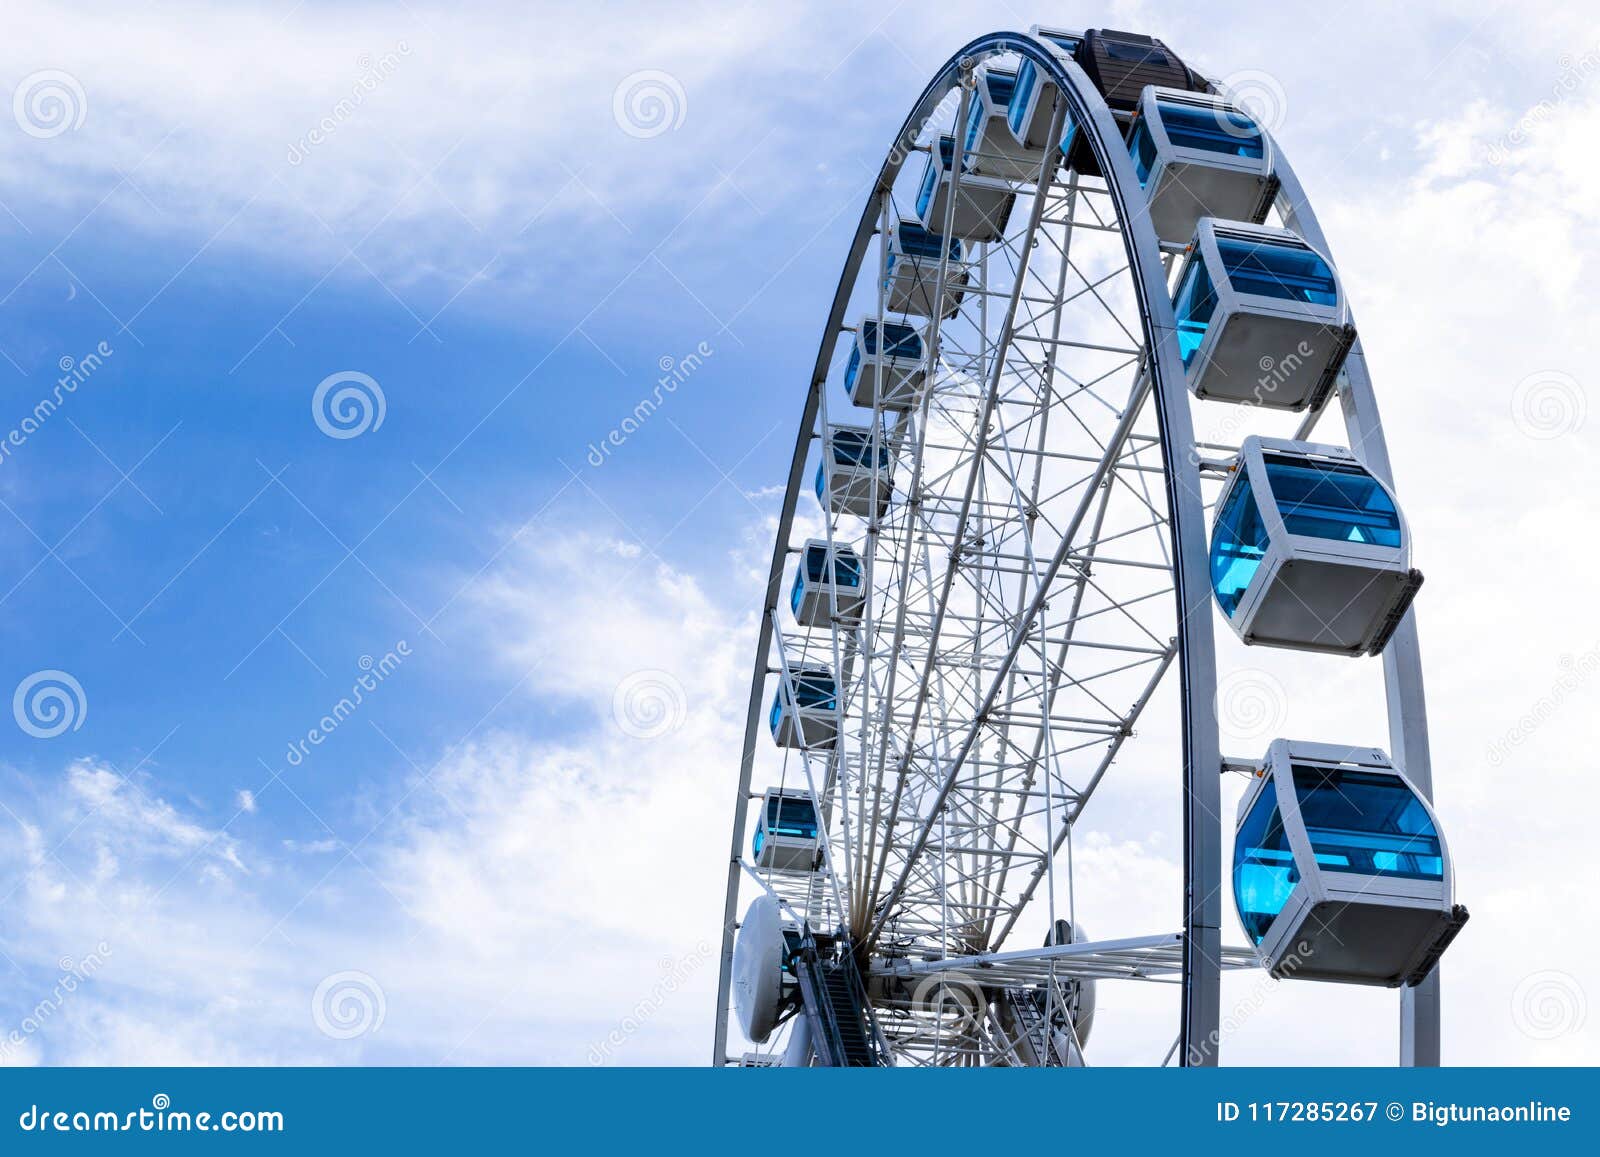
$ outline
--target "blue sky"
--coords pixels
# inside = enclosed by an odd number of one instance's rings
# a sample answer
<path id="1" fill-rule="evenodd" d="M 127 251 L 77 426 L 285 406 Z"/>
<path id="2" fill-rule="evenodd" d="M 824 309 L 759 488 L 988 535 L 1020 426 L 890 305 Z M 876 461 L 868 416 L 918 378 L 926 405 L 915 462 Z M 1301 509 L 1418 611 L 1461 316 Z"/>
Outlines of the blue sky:
<path id="1" fill-rule="evenodd" d="M 1237 6 L 1201 19 L 1188 5 L 1089 5 L 1046 13 L 979 12 L 960 6 L 602 6 L 604 20 L 541 5 L 187 4 L 58 6 L 22 0 L 0 62 L 4 92 L 65 72 L 70 128 L 18 110 L 0 121 L 0 432 L 19 427 L 72 361 L 104 348 L 98 367 L 0 463 L 0 691 L 40 671 L 66 671 L 82 686 L 81 725 L 48 739 L 0 727 L 0 1030 L 22 1022 L 73 963 L 107 944 L 106 965 L 6 1056 L 10 1062 L 578 1062 L 665 977 L 684 977 L 607 1061 L 699 1063 L 706 1049 L 720 876 L 757 582 L 818 332 L 872 170 L 924 78 L 970 34 L 1039 20 L 1155 31 L 1213 75 L 1260 71 L 1353 292 L 1370 358 L 1386 359 L 1391 447 L 1430 575 L 1424 623 L 1440 763 L 1470 764 L 1456 799 L 1487 818 L 1509 768 L 1484 754 L 1600 635 L 1571 616 L 1593 548 L 1552 537 L 1593 517 L 1593 425 L 1531 440 L 1507 414 L 1518 382 L 1545 371 L 1568 375 L 1586 406 L 1593 341 L 1571 294 L 1594 273 L 1593 138 L 1600 90 L 1582 63 L 1600 29 L 1554 5 L 1516 5 L 1517 37 L 1492 6 Z M 1434 642 L 1448 624 L 1500 614 L 1475 535 L 1484 509 L 1525 549 L 1550 557 L 1538 599 L 1489 671 L 1474 637 Z M 383 423 L 348 439 L 327 436 L 312 413 L 318 383 L 347 370 L 370 376 L 383 397 Z M 1508 767 L 1544 769 L 1592 735 L 1594 689 L 1586 675 Z M 382 1026 L 344 1040 L 309 1011 L 322 981 L 349 973 L 382 994 Z M 1495 879 L 1507 907 L 1535 902 L 1522 851 L 1560 870 L 1571 834 L 1534 821 Z M 667 74 L 673 124 L 645 132 L 613 111 L 617 86 L 642 70 Z M 286 755 L 374 662 L 407 651 L 355 713 L 296 765 Z M 674 364 L 706 349 L 667 402 L 597 468 L 586 459 Z M 640 672 L 664 696 L 671 728 L 642 736 L 617 725 L 617 689 Z M 1140 888 L 1140 855 L 1174 855 L 1169 833 L 1106 831 L 1105 864 Z M 1494 1052 L 1556 1063 L 1592 1050 L 1592 1033 L 1539 1043 L 1497 1021 Z M 1497 1016 L 1528 973 L 1483 954 L 1481 995 Z M 1562 929 L 1547 955 L 1569 974 L 1592 940 Z M 1461 843 L 1496 854 L 1488 819 L 1462 821 Z M 1383 1059 L 1355 1029 L 1333 1056 Z M 1502 463 L 1518 481 L 1508 489 L 1463 461 Z M 292 160 L 292 147 L 327 117 L 326 139 Z M 1513 141 L 1507 134 L 1544 100 L 1552 111 Z"/>

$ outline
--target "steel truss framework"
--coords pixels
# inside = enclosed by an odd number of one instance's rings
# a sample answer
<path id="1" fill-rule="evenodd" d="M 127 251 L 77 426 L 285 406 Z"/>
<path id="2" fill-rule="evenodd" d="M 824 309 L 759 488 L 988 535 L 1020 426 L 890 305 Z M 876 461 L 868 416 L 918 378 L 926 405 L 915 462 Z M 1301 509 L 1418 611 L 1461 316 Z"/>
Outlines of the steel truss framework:
<path id="1" fill-rule="evenodd" d="M 713 1062 L 736 1062 L 729 1054 L 730 967 L 741 902 L 761 889 L 779 898 L 788 919 L 849 933 L 888 1043 L 902 1063 L 1042 1063 L 1025 1030 L 988 1006 L 1007 985 L 1046 985 L 1051 1000 L 1068 1001 L 1072 978 L 1167 980 L 1182 987 L 1182 1014 L 1173 1055 L 1183 1064 L 1216 1064 L 1222 969 L 1253 966 L 1253 952 L 1223 948 L 1220 783 L 1212 603 L 1207 564 L 1206 476 L 1234 447 L 1196 443 L 1168 288 L 1173 255 L 1156 241 L 1117 121 L 1084 73 L 1050 42 L 1016 32 L 976 39 L 942 67 L 911 110 L 867 200 L 828 319 L 799 427 L 761 621 L 732 834 Z M 926 322 L 926 383 L 910 413 L 851 408 L 826 388 L 861 315 L 890 320 L 881 277 L 892 222 L 914 216 L 899 174 L 942 113 L 965 125 L 978 64 L 1027 57 L 1056 87 L 1052 141 L 1069 122 L 1086 134 L 1104 178 L 1080 178 L 1047 150 L 1034 180 L 1013 182 L 1018 198 L 1004 237 L 963 254 L 967 281 L 954 314 Z M 1184 827 L 1182 933 L 1031 949 L 1015 936 L 1029 913 L 1071 917 L 1073 826 L 1125 752 L 1145 709 L 1174 667 L 1179 681 Z M 868 425 L 892 463 L 893 498 L 878 518 L 828 513 L 827 490 L 815 536 L 860 554 L 868 597 L 861 622 L 806 629 L 786 617 L 786 584 L 800 499 L 832 425 Z M 748 816 L 767 783 L 810 791 L 825 821 L 822 871 L 801 874 L 760 870 L 748 857 Z M 799 667 L 839 672 L 835 745 L 798 750 L 767 764 L 766 706 Z M 1384 654 L 1393 750 L 1410 778 L 1426 793 L 1430 780 L 1415 625 L 1409 613 Z M 1338 385 L 1350 439 L 1380 479 L 1391 478 L 1382 432 L 1358 344 Z M 1402 1061 L 1437 1064 L 1437 977 L 1403 997 Z M 1328 248 L 1291 169 L 1278 152 L 1279 218 L 1326 254 Z M 931 300 L 941 302 L 961 272 L 944 256 Z M 952 171 L 963 172 L 960 138 Z"/>

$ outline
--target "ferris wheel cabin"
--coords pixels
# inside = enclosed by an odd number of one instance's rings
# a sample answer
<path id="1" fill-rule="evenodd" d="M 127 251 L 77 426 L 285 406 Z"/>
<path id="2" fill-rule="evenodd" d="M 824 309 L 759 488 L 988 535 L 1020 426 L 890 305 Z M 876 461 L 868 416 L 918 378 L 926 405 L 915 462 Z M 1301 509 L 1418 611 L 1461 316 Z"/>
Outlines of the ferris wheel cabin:
<path id="1" fill-rule="evenodd" d="M 1143 92 L 1149 86 L 1186 91 L 1204 91 L 1207 84 L 1159 39 L 1135 33 L 1092 29 L 1084 33 L 1073 52 L 1074 59 L 1105 99 L 1113 114 L 1124 120 L 1137 109 Z M 1102 172 L 1085 136 L 1073 124 L 1059 143 L 1068 165 L 1084 176 L 1099 176 Z"/>
<path id="2" fill-rule="evenodd" d="M 770 870 L 809 873 L 815 869 L 821 847 L 817 809 L 810 792 L 804 789 L 788 788 L 773 788 L 764 793 L 752 844 L 753 860 L 758 867 Z"/>
<path id="3" fill-rule="evenodd" d="M 935 317 L 934 301 L 937 293 L 941 260 L 946 264 L 943 299 L 943 317 L 956 316 L 970 278 L 970 266 L 963 261 L 962 241 L 957 237 L 947 241 L 913 221 L 897 221 L 888 234 L 884 283 L 886 308 L 892 312 L 928 318 Z"/>
<path id="4" fill-rule="evenodd" d="M 916 408 L 919 390 L 926 375 L 926 359 L 920 328 L 904 322 L 884 320 L 880 342 L 878 320 L 866 317 L 857 327 L 844 378 L 844 386 L 854 404 L 869 409 L 876 405 L 884 410 L 906 411 Z"/>
<path id="5" fill-rule="evenodd" d="M 769 714 L 769 727 L 775 743 L 779 746 L 798 749 L 832 747 L 838 736 L 838 690 L 834 672 L 828 667 L 790 665 L 788 678 L 780 678 Z M 789 692 L 792 679 L 793 695 Z"/>
<path id="6" fill-rule="evenodd" d="M 892 475 L 886 434 L 871 427 L 830 426 L 824 441 L 822 458 L 816 478 L 815 489 L 819 502 L 832 512 L 866 518 L 881 517 L 887 508 L 892 488 Z"/>
<path id="7" fill-rule="evenodd" d="M 1059 93 L 1056 85 L 1025 56 L 1019 66 L 1007 110 L 1008 127 L 1017 143 L 1036 153 L 1056 146 L 1060 142 L 1050 139 L 1054 107 Z M 1050 44 L 1069 57 L 1074 55 L 1083 38 L 1077 34 L 1035 25 L 1031 30 L 1032 34 Z"/>
<path id="8" fill-rule="evenodd" d="M 1410 567 L 1410 533 L 1392 493 L 1352 454 L 1343 448 L 1251 436 L 1245 440 L 1218 501 L 1210 552 L 1211 579 L 1218 604 L 1245 643 L 1351 655 L 1380 653 L 1421 586 L 1422 575 Z"/>
<path id="9" fill-rule="evenodd" d="M 1039 146 L 1031 147 L 1016 138 L 1009 125 L 1009 112 L 1018 82 L 1018 72 L 994 67 L 979 68 L 976 86 L 971 98 L 963 147 L 973 172 L 1021 182 L 1036 183 L 1048 149 Z"/>
<path id="10" fill-rule="evenodd" d="M 1144 90 L 1127 138 L 1138 178 L 1147 195 L 1151 222 L 1162 242 L 1181 246 L 1191 240 L 1201 217 L 1253 222 L 1263 221 L 1278 190 L 1272 174 L 1271 142 L 1266 133 L 1249 114 L 1226 100 L 1206 94 L 1153 86 Z"/>
<path id="11" fill-rule="evenodd" d="M 1298 411 L 1319 404 L 1330 390 L 1355 338 L 1341 287 L 1329 261 L 1291 231 L 1202 217 L 1188 249 L 1174 297 L 1180 351 L 1192 391 L 1201 398 Z"/>
<path id="12" fill-rule="evenodd" d="M 948 213 L 951 236 L 974 242 L 992 242 L 1002 238 L 1015 201 L 1015 194 L 1010 182 L 973 171 L 970 157 L 963 157 L 963 169 L 957 183 L 953 171 L 955 139 L 944 134 L 931 146 L 916 204 L 918 218 L 925 229 L 938 232 L 945 228 L 952 186 L 959 185 L 953 212 Z"/>
<path id="13" fill-rule="evenodd" d="M 1240 922 L 1273 976 L 1398 987 L 1421 983 L 1468 917 L 1465 908 L 1454 903 L 1452 866 L 1436 819 L 1428 804 L 1381 751 L 1276 739 L 1240 805 L 1233 863 L 1233 888 Z"/>
<path id="14" fill-rule="evenodd" d="M 831 552 L 826 540 L 808 540 L 801 551 L 791 592 L 791 605 L 795 620 L 805 627 L 827 627 L 834 621 L 835 613 L 841 625 L 852 626 L 860 623 L 865 602 L 862 560 L 848 544 L 835 544 Z"/>

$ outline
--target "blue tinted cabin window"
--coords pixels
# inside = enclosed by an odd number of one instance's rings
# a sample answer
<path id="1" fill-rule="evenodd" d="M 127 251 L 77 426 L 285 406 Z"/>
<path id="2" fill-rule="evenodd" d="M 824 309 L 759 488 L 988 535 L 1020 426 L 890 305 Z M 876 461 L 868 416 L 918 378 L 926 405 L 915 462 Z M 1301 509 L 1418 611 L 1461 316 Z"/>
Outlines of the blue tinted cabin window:
<path id="1" fill-rule="evenodd" d="M 768 797 L 766 805 L 765 827 L 771 834 L 811 839 L 816 838 L 818 833 L 817 813 L 810 799 L 781 796 Z"/>
<path id="2" fill-rule="evenodd" d="M 1192 105 L 1157 102 L 1157 109 L 1167 135 L 1173 146 L 1247 158 L 1262 158 L 1264 146 L 1262 134 L 1253 120 L 1245 114 L 1220 106 L 1196 107 Z"/>
<path id="3" fill-rule="evenodd" d="M 937 187 L 941 172 L 930 158 L 925 169 L 916 204 L 918 218 L 927 219 L 929 207 Z"/>
<path id="4" fill-rule="evenodd" d="M 909 257 L 926 258 L 936 262 L 941 258 L 940 237 L 915 224 L 903 222 L 898 227 L 898 238 L 900 250 Z M 953 262 L 959 261 L 961 257 L 961 247 L 959 239 L 955 239 L 948 244 L 949 260 Z"/>
<path id="5" fill-rule="evenodd" d="M 858 587 L 861 582 L 861 568 L 859 558 L 846 548 L 838 548 L 833 569 L 835 584 L 842 587 Z M 813 546 L 806 549 L 804 571 L 810 582 L 820 585 L 824 580 L 824 572 L 827 550 L 822 546 Z M 799 573 L 797 569 L 797 584 L 799 579 Z"/>
<path id="6" fill-rule="evenodd" d="M 1135 121 L 1129 143 L 1129 147 L 1134 161 L 1135 170 L 1141 187 L 1146 186 L 1156 161 L 1156 149 L 1147 118 L 1142 117 Z"/>
<path id="7" fill-rule="evenodd" d="M 1160 50 L 1152 45 L 1135 44 L 1107 39 L 1103 39 L 1102 44 L 1107 58 L 1122 63 L 1160 65 L 1165 63 L 1166 57 Z"/>
<path id="8" fill-rule="evenodd" d="M 857 376 L 860 370 L 861 358 L 860 347 L 853 344 L 844 377 L 844 385 L 847 392 L 853 392 Z"/>
<path id="9" fill-rule="evenodd" d="M 921 341 L 916 329 L 908 325 L 890 322 L 883 325 L 886 355 L 890 357 L 920 358 L 922 353 Z M 862 343 L 870 354 L 878 354 L 878 323 L 873 320 L 865 320 L 862 326 Z"/>
<path id="10" fill-rule="evenodd" d="M 1260 565 L 1269 543 L 1266 527 L 1253 494 L 1248 476 L 1241 475 L 1229 493 L 1214 528 L 1210 559 L 1212 584 L 1221 609 L 1231 618 Z"/>
<path id="11" fill-rule="evenodd" d="M 834 709 L 835 684 L 831 674 L 824 672 L 791 670 L 790 674 L 794 687 L 795 702 L 800 708 Z M 788 681 L 780 680 L 779 696 L 787 698 Z"/>
<path id="12" fill-rule="evenodd" d="M 1056 35 L 1041 33 L 1043 38 L 1057 46 L 1070 56 L 1075 54 L 1081 42 L 1081 38 L 1063 35 Z"/>
<path id="13" fill-rule="evenodd" d="M 1059 147 L 1064 156 L 1071 153 L 1077 130 L 1077 125 L 1071 118 L 1069 114 Z"/>
<path id="14" fill-rule="evenodd" d="M 1256 945 L 1263 940 L 1272 922 L 1287 902 L 1299 878 L 1277 803 L 1274 785 L 1268 781 L 1238 832 L 1234 852 L 1233 883 L 1235 902 L 1245 931 Z"/>
<path id="15" fill-rule="evenodd" d="M 791 609 L 797 616 L 804 592 L 804 576 L 801 570 L 797 569 L 791 591 Z"/>
<path id="16" fill-rule="evenodd" d="M 1392 498 L 1364 468 L 1353 464 L 1314 463 L 1267 454 L 1264 459 L 1271 490 L 1289 534 L 1394 548 L 1401 547 L 1400 517 Z"/>
<path id="17" fill-rule="evenodd" d="M 1018 84 L 1018 74 L 1006 71 L 991 70 L 986 73 L 987 86 L 990 99 L 995 106 L 1007 107 Z"/>
<path id="18" fill-rule="evenodd" d="M 1189 366 L 1203 341 L 1218 302 L 1218 297 L 1209 273 L 1199 253 L 1195 252 L 1191 256 L 1174 298 L 1180 352 L 1185 366 Z"/>
<path id="19" fill-rule="evenodd" d="M 1350 769 L 1297 766 L 1292 770 L 1301 813 L 1318 865 L 1325 870 L 1425 880 L 1443 880 L 1443 849 L 1431 818 L 1416 795 L 1397 776 Z"/>
<path id="20" fill-rule="evenodd" d="M 835 462 L 844 465 L 865 466 L 870 464 L 872 457 L 872 434 L 871 430 L 847 429 L 838 429 L 833 432 L 831 439 L 832 454 Z M 877 464 L 880 469 L 888 465 L 888 449 L 880 440 L 877 449 Z"/>
<path id="21" fill-rule="evenodd" d="M 1008 106 L 1008 122 L 1014 134 L 1022 136 L 1028 112 L 1028 104 L 1038 80 L 1038 71 L 1032 60 L 1024 60 L 1020 65 Z"/>
<path id="22" fill-rule="evenodd" d="M 987 115 L 983 102 L 974 98 L 970 103 L 963 148 L 968 152 L 975 150 L 980 132 Z"/>
<path id="23" fill-rule="evenodd" d="M 1319 255 L 1309 249 L 1262 239 L 1247 240 L 1217 235 L 1217 243 L 1227 277 L 1236 292 L 1334 307 L 1337 302 L 1337 284 L 1331 269 Z"/>

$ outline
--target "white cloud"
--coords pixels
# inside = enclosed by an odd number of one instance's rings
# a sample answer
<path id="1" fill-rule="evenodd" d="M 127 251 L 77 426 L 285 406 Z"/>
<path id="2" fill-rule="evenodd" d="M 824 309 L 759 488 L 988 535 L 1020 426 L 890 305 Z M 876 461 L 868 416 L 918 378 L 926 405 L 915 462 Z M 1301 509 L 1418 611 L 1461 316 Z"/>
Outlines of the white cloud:
<path id="1" fill-rule="evenodd" d="M 109 959 L 13 1057 L 57 1063 L 313 1063 L 333 1061 L 620 1063 L 702 1060 L 715 981 L 722 869 L 738 735 L 730 705 L 750 637 L 744 617 L 710 601 L 693 580 L 657 561 L 633 558 L 604 539 L 552 536 L 513 558 L 480 593 L 480 621 L 506 670 L 548 655 L 523 685 L 532 700 L 576 713 L 571 735 L 556 741 L 505 732 L 479 735 L 444 757 L 426 780 L 415 774 L 365 805 L 385 821 L 348 856 L 344 844 L 286 842 L 282 854 L 217 828 L 161 798 L 152 782 L 136 788 L 104 766 L 77 762 L 21 826 L 23 852 L 3 862 L 0 889 L 11 890 L 0 946 L 19 968 L 0 982 L 1 1008 L 27 1010 L 54 984 L 58 956 L 80 956 L 104 940 Z M 385 1023 L 370 1036 L 336 1041 L 316 1031 L 311 993 L 326 976 L 351 969 L 370 975 L 385 995 Z M 616 683 L 644 663 L 681 681 L 687 705 L 669 734 L 640 738 L 612 717 Z"/>

